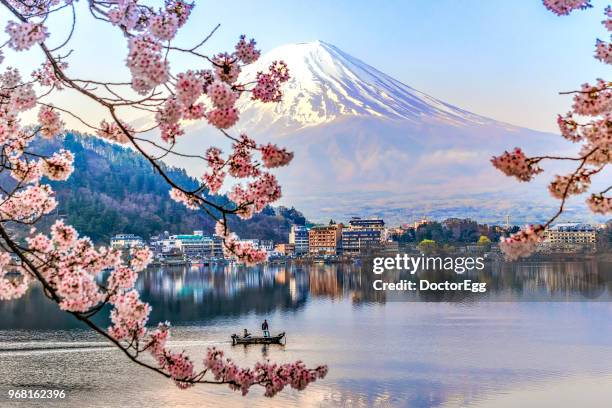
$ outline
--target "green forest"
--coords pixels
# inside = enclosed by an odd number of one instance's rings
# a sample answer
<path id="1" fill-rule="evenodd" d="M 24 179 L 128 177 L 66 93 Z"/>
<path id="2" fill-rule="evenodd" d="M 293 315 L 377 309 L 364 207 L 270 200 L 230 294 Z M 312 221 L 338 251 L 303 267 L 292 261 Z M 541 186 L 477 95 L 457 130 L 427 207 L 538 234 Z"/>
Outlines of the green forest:
<path id="1" fill-rule="evenodd" d="M 148 161 L 131 149 L 112 144 L 91 136 L 69 133 L 64 138 L 51 141 L 41 140 L 37 149 L 47 153 L 64 147 L 75 154 L 75 171 L 67 181 L 50 183 L 56 192 L 59 204 L 54 214 L 44 220 L 47 225 L 59 218 L 63 218 L 83 235 L 89 236 L 95 243 L 107 243 L 112 235 L 119 233 L 133 233 L 146 238 L 168 230 L 171 234 L 188 233 L 198 229 L 212 234 L 215 222 L 202 211 L 192 211 L 170 199 L 168 185 L 154 170 Z M 299 211 L 283 207 L 269 207 L 246 222 L 231 216 L 229 227 L 242 238 L 272 239 L 276 242 L 286 241 L 291 223 L 303 224 L 307 221 Z M 164 167 L 170 177 L 183 187 L 194 187 L 198 182 L 187 175 L 183 169 Z M 208 197 L 218 203 L 227 202 L 227 198 L 221 195 Z"/>

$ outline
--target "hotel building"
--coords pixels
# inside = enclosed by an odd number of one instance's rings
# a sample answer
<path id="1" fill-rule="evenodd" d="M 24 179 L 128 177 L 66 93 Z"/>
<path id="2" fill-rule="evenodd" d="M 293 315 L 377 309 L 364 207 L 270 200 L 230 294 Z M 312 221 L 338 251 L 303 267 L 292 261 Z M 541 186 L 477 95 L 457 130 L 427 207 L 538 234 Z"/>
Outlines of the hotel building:
<path id="1" fill-rule="evenodd" d="M 338 254 L 341 242 L 342 224 L 329 224 L 331 225 L 320 226 L 316 226 L 310 229 L 309 234 L 309 253 L 312 255 L 334 255 Z"/>
<path id="2" fill-rule="evenodd" d="M 346 255 L 358 255 L 367 249 L 372 249 L 380 247 L 381 243 L 384 239 L 385 225 L 383 219 L 373 218 L 368 218 L 364 219 L 357 217 L 353 217 L 349 222 L 348 228 L 342 231 L 342 252 Z"/>
<path id="3" fill-rule="evenodd" d="M 294 249 L 295 255 L 301 255 L 305 254 L 309 252 L 309 230 L 304 226 L 296 225 L 292 225 L 289 236 L 289 243 L 294 245 Z"/>

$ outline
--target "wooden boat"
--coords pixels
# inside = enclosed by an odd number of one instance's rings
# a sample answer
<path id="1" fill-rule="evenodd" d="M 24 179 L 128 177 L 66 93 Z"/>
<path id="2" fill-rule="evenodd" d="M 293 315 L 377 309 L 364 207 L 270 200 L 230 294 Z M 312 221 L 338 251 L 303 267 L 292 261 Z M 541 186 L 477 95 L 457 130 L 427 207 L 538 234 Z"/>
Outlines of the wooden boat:
<path id="1" fill-rule="evenodd" d="M 264 337 L 262 336 L 253 336 L 245 337 L 234 334 L 231 336 L 232 340 L 232 345 L 243 344 L 281 344 L 282 339 L 285 338 L 285 331 L 275 336 Z"/>

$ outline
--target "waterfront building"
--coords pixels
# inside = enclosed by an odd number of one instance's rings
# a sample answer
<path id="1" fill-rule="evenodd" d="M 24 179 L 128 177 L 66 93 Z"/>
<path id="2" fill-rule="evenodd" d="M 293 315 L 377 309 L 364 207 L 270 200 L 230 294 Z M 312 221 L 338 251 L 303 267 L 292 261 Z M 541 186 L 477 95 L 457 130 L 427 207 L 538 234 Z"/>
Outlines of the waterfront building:
<path id="1" fill-rule="evenodd" d="M 111 248 L 124 249 L 128 249 L 136 247 L 140 247 L 144 246 L 144 240 L 139 236 L 132 234 L 117 234 L 111 238 L 110 242 Z"/>
<path id="2" fill-rule="evenodd" d="M 312 255 L 336 255 L 339 251 L 339 247 L 341 243 L 341 235 L 343 226 L 340 224 L 329 224 L 331 225 L 315 226 L 309 230 L 309 253 Z"/>
<path id="3" fill-rule="evenodd" d="M 259 244 L 259 248 L 267 251 L 270 252 L 274 250 L 274 242 L 271 240 L 260 240 Z"/>
<path id="4" fill-rule="evenodd" d="M 350 221 L 347 229 L 342 230 L 342 253 L 346 255 L 358 255 L 368 249 L 378 249 L 385 237 L 385 225 L 383 219 L 373 218 L 367 218 L 363 219 L 358 217 L 353 217 Z"/>
<path id="5" fill-rule="evenodd" d="M 296 254 L 295 253 L 295 245 L 290 243 L 280 243 L 275 246 L 274 250 L 280 254 L 288 256 Z"/>
<path id="6" fill-rule="evenodd" d="M 185 259 L 192 260 L 203 259 L 213 257 L 223 257 L 222 244 L 222 238 L 217 236 L 205 236 L 202 231 L 194 231 L 194 234 L 188 234 L 170 235 L 166 237 L 154 237 L 151 241 L 151 245 L 156 255 L 164 257 L 171 255 L 182 254 Z"/>
<path id="7" fill-rule="evenodd" d="M 540 250 L 550 252 L 566 252 L 591 251 L 595 250 L 597 242 L 597 231 L 592 225 L 579 223 L 560 223 L 552 226 L 544 231 L 542 244 L 540 246 Z"/>
<path id="8" fill-rule="evenodd" d="M 294 250 L 296 255 L 301 255 L 305 254 L 309 252 L 309 230 L 305 226 L 297 225 L 292 225 L 289 236 L 289 243 L 294 245 L 295 249 Z"/>

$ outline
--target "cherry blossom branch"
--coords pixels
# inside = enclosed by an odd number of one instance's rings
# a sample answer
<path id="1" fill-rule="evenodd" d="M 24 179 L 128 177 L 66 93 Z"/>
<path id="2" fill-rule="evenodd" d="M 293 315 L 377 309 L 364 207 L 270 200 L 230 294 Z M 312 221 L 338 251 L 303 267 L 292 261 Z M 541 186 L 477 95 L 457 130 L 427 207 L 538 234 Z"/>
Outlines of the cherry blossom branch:
<path id="1" fill-rule="evenodd" d="M 279 86 L 290 77 L 284 62 L 273 62 L 267 72 L 258 73 L 252 90 L 237 82 L 242 67 L 257 60 L 260 54 L 253 41 L 241 36 L 233 52 L 206 57 L 213 69 L 170 73 L 170 42 L 189 17 L 193 5 L 180 0 L 165 0 L 165 8 L 157 11 L 134 0 L 123 2 L 87 1 L 93 17 L 118 27 L 129 42 L 127 64 L 132 77 L 131 82 L 104 82 L 71 78 L 66 71 L 68 54 L 54 57 L 52 53 L 67 45 L 75 33 L 76 13 L 72 1 L 64 0 L 74 13 L 68 39 L 52 50 L 44 43 L 49 35 L 45 24 L 49 16 L 64 7 L 52 8 L 63 0 L 42 0 L 31 3 L 18 0 L 0 0 L 1 4 L 19 21 L 8 21 L 6 32 L 10 37 L 5 45 L 18 52 L 39 46 L 47 61 L 31 75 L 35 81 L 24 81 L 17 71 L 9 68 L 0 78 L 0 138 L 2 149 L 0 172 L 9 171 L 14 183 L 12 190 L 1 188 L 4 193 L 0 201 L 0 246 L 7 252 L 0 252 L 0 300 L 13 299 L 24 295 L 31 280 L 39 281 L 47 297 L 119 348 L 130 360 L 173 380 L 181 389 L 197 384 L 225 384 L 246 394 L 252 385 L 265 386 L 265 395 L 271 397 L 288 385 L 299 390 L 328 373 L 324 365 L 311 370 L 300 362 L 278 365 L 267 362 L 259 363 L 252 369 L 239 368 L 220 351 L 211 347 L 203 360 L 204 370 L 196 371 L 193 361 L 184 353 L 176 353 L 166 347 L 169 330 L 168 324 L 161 324 L 155 331 L 146 327 L 151 306 L 141 300 L 134 286 L 138 275 L 152 259 L 148 248 L 134 248 L 125 263 L 119 251 L 102 247 L 96 249 L 88 238 L 79 238 L 76 230 L 58 220 L 51 226 L 49 236 L 31 229 L 22 246 L 5 229 L 6 223 L 32 225 L 55 210 L 57 202 L 50 186 L 42 183 L 42 177 L 57 181 L 66 180 L 73 171 L 74 156 L 69 151 L 61 150 L 49 156 L 30 150 L 29 145 L 35 135 L 50 139 L 62 134 L 64 126 L 60 113 L 69 115 L 102 137 L 121 144 L 130 144 L 170 186 L 170 197 L 192 209 L 202 209 L 217 222 L 215 232 L 221 237 L 224 254 L 248 265 L 264 261 L 266 253 L 241 240 L 228 230 L 228 216 L 233 215 L 247 219 L 281 197 L 281 191 L 275 177 L 266 170 L 288 165 L 294 154 L 270 144 L 259 145 L 245 134 L 235 137 L 226 132 L 238 121 L 239 111 L 234 104 L 244 91 L 262 102 L 277 102 L 283 96 Z M 174 151 L 177 138 L 184 133 L 180 121 L 204 119 L 233 141 L 232 152 L 224 159 L 220 150 L 211 146 L 203 155 L 188 155 L 206 162 L 208 169 L 197 188 L 188 190 L 178 185 L 167 173 L 160 159 L 169 154 L 188 156 Z M 104 108 L 111 121 L 103 120 L 97 127 L 70 109 L 56 107 L 40 99 L 66 88 L 73 90 Z M 117 110 L 126 108 L 155 113 L 156 126 L 169 148 L 136 136 L 137 132 L 121 119 Z M 218 204 L 204 196 L 205 192 L 217 193 L 224 181 L 230 177 L 247 183 L 237 183 L 228 195 L 230 205 Z M 38 126 L 33 134 L 19 124 L 18 115 L 39 105 Z M 111 305 L 111 325 L 106 331 L 90 320 L 106 306 Z M 156 158 L 145 151 L 139 142 L 151 144 L 165 152 Z M 127 87 L 143 96 L 127 99 L 122 94 Z M 208 36 L 186 52 L 196 53 L 215 31 Z M 144 350 L 148 352 L 157 365 L 139 359 Z M 49 89 L 37 97 L 33 84 Z M 17 255 L 21 264 L 13 266 L 9 252 Z M 110 273 L 103 284 L 97 281 L 107 269 Z M 211 108 L 201 101 L 208 98 Z"/>
<path id="2" fill-rule="evenodd" d="M 583 84 L 580 90 L 560 93 L 574 95 L 572 111 L 563 116 L 559 115 L 557 121 L 562 136 L 573 143 L 583 142 L 580 157 L 565 157 L 554 155 L 548 155 L 528 158 L 519 147 L 492 159 L 492 164 L 506 175 L 516 177 L 519 181 L 528 182 L 536 175 L 544 171 L 537 165 L 543 160 L 570 160 L 579 161 L 578 167 L 570 174 L 563 176 L 557 175 L 549 185 L 549 191 L 553 197 L 561 200 L 557 212 L 542 225 L 530 225 L 512 236 L 502 238 L 500 246 L 509 260 L 530 255 L 541 240 L 545 230 L 560 217 L 564 210 L 569 196 L 585 193 L 590 189 L 591 177 L 603 171 L 612 161 L 612 88 L 612 84 L 599 78 L 595 85 Z M 577 9 L 585 9 L 591 7 L 589 0 L 544 0 L 545 6 L 557 15 L 566 15 Z M 609 188 L 599 193 L 592 193 L 586 202 L 593 213 L 612 214 L 612 198 L 604 195 L 610 191 Z M 596 44 L 595 58 L 607 64 L 612 64 L 612 43 L 598 40 Z M 607 7 L 604 12 L 606 19 L 602 22 L 607 31 L 612 31 L 612 7 Z M 588 123 L 578 123 L 573 116 L 582 116 L 591 118 Z"/>

